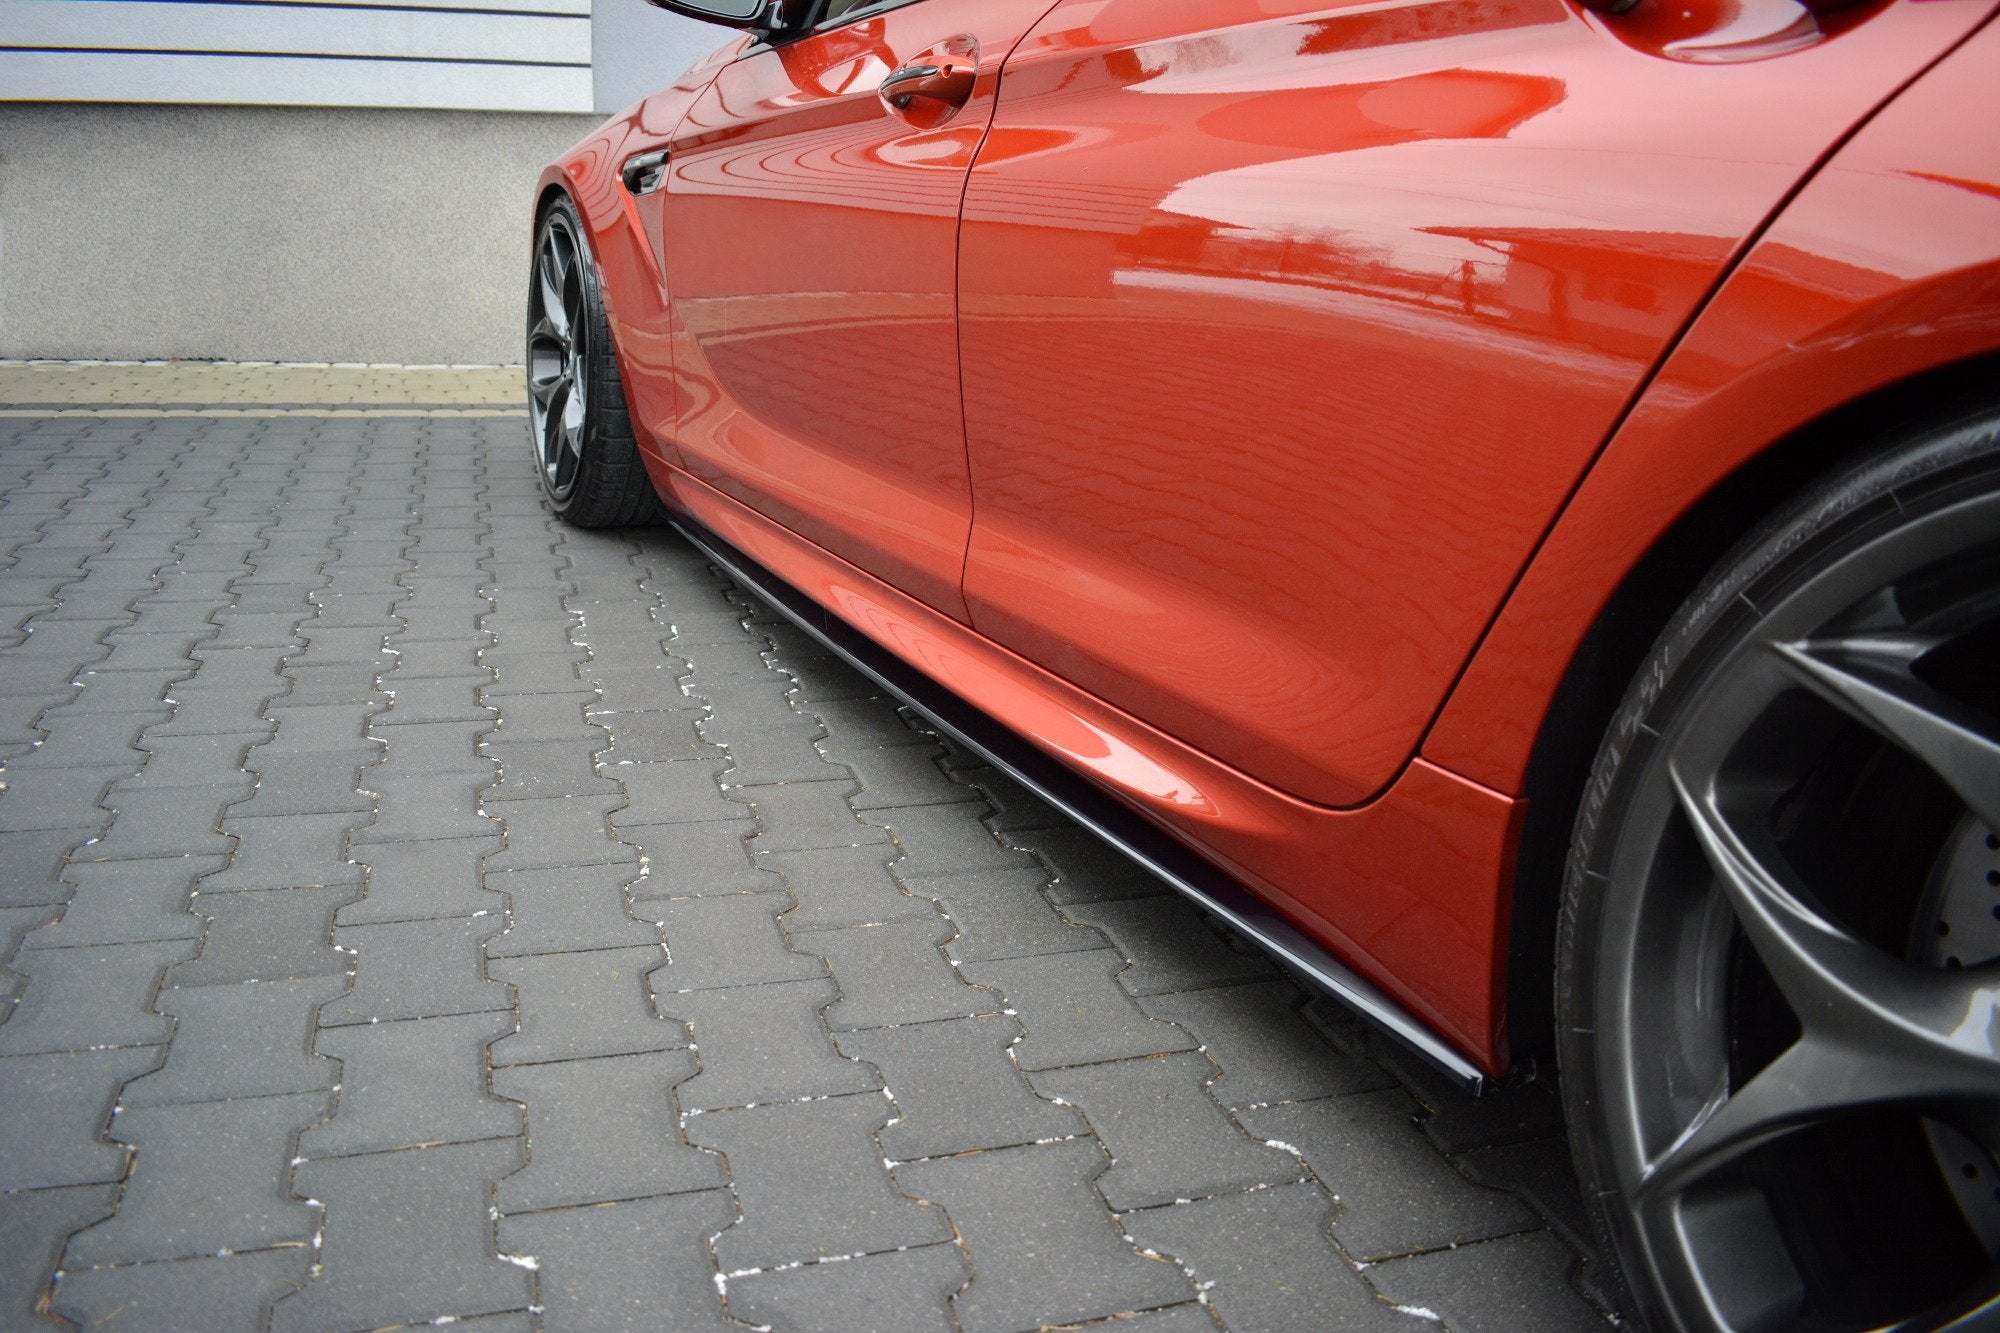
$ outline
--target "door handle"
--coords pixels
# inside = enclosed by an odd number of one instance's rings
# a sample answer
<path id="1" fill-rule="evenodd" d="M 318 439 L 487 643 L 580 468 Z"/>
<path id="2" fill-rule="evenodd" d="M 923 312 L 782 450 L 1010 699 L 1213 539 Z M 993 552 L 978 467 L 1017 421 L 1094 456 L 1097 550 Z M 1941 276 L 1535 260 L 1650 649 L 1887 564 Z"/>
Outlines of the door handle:
<path id="1" fill-rule="evenodd" d="M 889 75 L 879 86 L 879 93 L 889 105 L 899 110 L 907 109 L 916 98 L 932 99 L 953 107 L 961 106 L 969 99 L 974 83 L 974 67 L 970 62 L 947 57 L 932 63 L 906 65 Z"/>
<path id="2" fill-rule="evenodd" d="M 645 194 L 657 189 L 664 177 L 664 168 L 669 156 L 668 150 L 658 150 L 632 156 L 624 162 L 621 173 L 623 181 L 628 191 L 635 195 Z"/>

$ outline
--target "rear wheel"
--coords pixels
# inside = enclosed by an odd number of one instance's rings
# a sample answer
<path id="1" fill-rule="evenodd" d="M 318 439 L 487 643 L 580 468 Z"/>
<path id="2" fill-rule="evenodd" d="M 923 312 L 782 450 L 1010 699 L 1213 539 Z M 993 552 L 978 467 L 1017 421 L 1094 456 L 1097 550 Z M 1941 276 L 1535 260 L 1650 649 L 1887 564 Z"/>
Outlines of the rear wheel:
<path id="1" fill-rule="evenodd" d="M 605 313 L 599 275 L 572 202 L 561 197 L 547 211 L 538 230 L 529 287 L 526 361 L 532 437 L 544 494 L 549 506 L 567 522 L 587 528 L 631 525 L 659 520 L 662 510 L 638 455 Z"/>
<path id="2" fill-rule="evenodd" d="M 1744 542 L 1682 609 L 1639 672 L 1599 752 L 1572 843 L 1558 942 L 1558 1046 L 1579 1168 L 1603 1246 L 1615 1257 L 1634 1310 L 1655 1326 L 1730 1329 L 1934 1327 L 1975 1313 L 2000 1290 L 2000 578 L 2000 449 L 1993 415 L 1927 431 L 1816 489 Z"/>

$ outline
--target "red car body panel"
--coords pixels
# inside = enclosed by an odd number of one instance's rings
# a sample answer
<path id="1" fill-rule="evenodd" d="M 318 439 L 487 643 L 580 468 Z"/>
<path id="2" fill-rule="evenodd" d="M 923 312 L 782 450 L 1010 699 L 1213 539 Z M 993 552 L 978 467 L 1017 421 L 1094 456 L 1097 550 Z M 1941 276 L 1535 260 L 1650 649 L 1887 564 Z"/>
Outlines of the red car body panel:
<path id="1" fill-rule="evenodd" d="M 882 646 L 1067 763 L 1197 849 L 1281 910 L 1351 965 L 1495 1073 L 1504 1062 L 1502 976 L 1491 964 L 1506 936 L 1507 877 L 1521 804 L 1422 761 L 1411 765 L 1385 797 L 1355 811 L 1330 810 L 1291 798 L 1104 703 L 674 468 L 655 473 L 671 502 Z"/>
<path id="2" fill-rule="evenodd" d="M 1860 131 L 1792 202 L 1701 315 L 1566 510 L 1471 664 L 1423 748 L 1426 756 L 1502 790 L 1521 791 L 1530 752 L 1565 667 L 1613 591 L 1676 519 L 1746 461 L 1801 426 L 1884 386 L 2000 348 L 2000 119 L 1984 111 L 2000 61 L 2000 28 L 1989 24 Z"/>
<path id="3" fill-rule="evenodd" d="M 677 461 L 672 429 L 675 404 L 672 354 L 675 317 L 658 252 L 662 232 L 661 193 L 634 196 L 622 187 L 620 168 L 629 157 L 663 148 L 693 103 L 749 41 L 741 37 L 698 62 L 675 83 L 614 117 L 542 174 L 537 199 L 561 189 L 575 202 L 587 230 L 603 277 L 602 289 L 633 421 L 643 447 Z"/>
<path id="4" fill-rule="evenodd" d="M 1066 0 L 1019 47 L 967 193 L 960 271 L 965 400 L 976 509 L 964 593 L 979 631 L 1227 762 L 1304 799 L 1340 807 L 1369 799 L 1400 771 L 1549 523 L 1664 350 L 1750 235 L 1837 137 L 1978 21 L 1980 5 L 1930 2 L 1883 8 L 1858 29 L 1773 58 L 1707 64 L 1633 49 L 1563 0 L 1328 5 L 1322 0 Z"/>
<path id="5" fill-rule="evenodd" d="M 1585 15 L 1556 0 L 1299 8 L 1225 0 L 1066 0 L 1036 26 L 1043 0 L 920 0 L 814 52 L 724 53 L 594 134 L 542 177 L 577 200 L 599 262 L 641 451 L 663 496 L 842 619 L 1202 852 L 1488 1070 L 1507 1067 L 1505 968 L 1525 760 L 1577 643 L 1657 535 L 1732 469 L 1812 417 L 1896 377 L 2000 347 L 1994 128 L 1963 115 L 2000 38 L 1979 36 L 1863 129 L 1789 206 L 1786 198 L 1846 133 L 1983 19 L 1986 0 L 1904 0 L 1847 11 L 1832 31 L 1750 30 L 1757 5 L 1688 8 L 1672 30 Z M 869 105 L 874 81 L 944 37 L 977 41 L 979 78 L 965 114 L 925 128 Z M 625 157 L 670 143 L 676 158 L 668 189 L 634 199 L 617 181 Z M 1334 62 L 1289 71 L 1275 53 L 1316 43 Z M 1267 215 L 1232 221 L 1218 178 Z M 962 230 L 950 181 L 968 182 Z"/>
<path id="6" fill-rule="evenodd" d="M 965 616 L 959 585 L 971 508 L 960 405 L 955 296 L 958 213 L 965 178 L 992 114 L 1001 62 L 1051 0 L 928 0 L 798 40 L 723 67 L 675 133 L 666 197 L 665 252 L 683 335 L 674 348 L 681 395 L 673 432 L 686 466 L 705 481 L 957 619 Z M 929 101 L 892 111 L 876 91 L 883 78 L 900 66 L 922 62 L 947 49 L 977 64 L 972 96 L 957 110 Z M 745 238 L 743 244 L 715 246 L 716 235 Z"/>

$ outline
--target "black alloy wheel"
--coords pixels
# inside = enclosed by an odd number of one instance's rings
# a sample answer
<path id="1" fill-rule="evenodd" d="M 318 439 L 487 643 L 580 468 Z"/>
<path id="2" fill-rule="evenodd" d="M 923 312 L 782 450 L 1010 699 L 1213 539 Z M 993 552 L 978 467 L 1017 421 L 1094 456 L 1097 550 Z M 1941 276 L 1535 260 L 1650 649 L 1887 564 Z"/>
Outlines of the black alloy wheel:
<path id="1" fill-rule="evenodd" d="M 539 473 L 548 505 L 568 522 L 581 527 L 623 526 L 658 520 L 660 505 L 638 457 L 605 311 L 600 277 L 572 203 L 561 197 L 547 211 L 538 230 L 529 287 L 526 354 L 531 430 Z"/>
<path id="2" fill-rule="evenodd" d="M 2000 1326 L 2000 721 L 2000 418 L 1987 413 L 1926 430 L 1819 486 L 1743 542 L 1681 609 L 1636 677 L 1602 745 L 1577 822 L 1558 933 L 1558 1041 L 1576 1159 L 1602 1246 L 1614 1256 L 1633 1312 L 1658 1329 L 1823 1330 Z"/>

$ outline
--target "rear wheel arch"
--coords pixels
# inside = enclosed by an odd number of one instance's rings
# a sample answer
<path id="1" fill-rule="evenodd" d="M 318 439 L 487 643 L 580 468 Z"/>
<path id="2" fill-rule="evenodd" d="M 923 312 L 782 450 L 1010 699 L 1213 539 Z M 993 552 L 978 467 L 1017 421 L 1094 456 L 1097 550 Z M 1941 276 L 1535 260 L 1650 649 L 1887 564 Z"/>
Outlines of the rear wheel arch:
<path id="1" fill-rule="evenodd" d="M 1720 478 L 1654 541 L 1620 581 L 1572 655 L 1538 727 L 1523 781 L 1526 805 L 1509 906 L 1505 1032 L 1513 1063 L 1522 1069 L 1552 1070 L 1554 939 L 1571 836 L 1594 756 L 1634 675 L 1670 619 L 1715 566 L 1763 521 L 1815 482 L 1889 447 L 1912 431 L 2000 404 L 2000 351 L 1931 368 L 1832 407 L 1782 433 Z"/>

